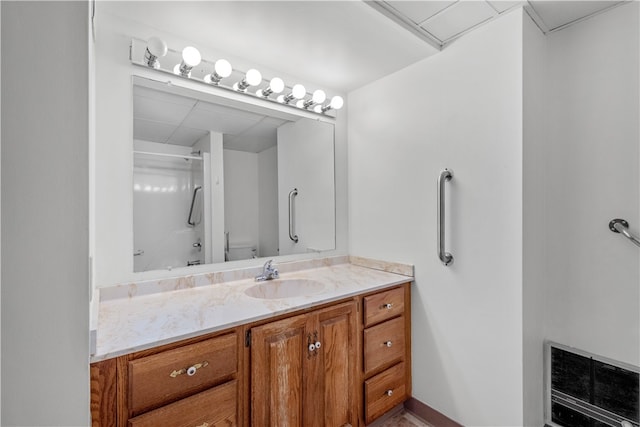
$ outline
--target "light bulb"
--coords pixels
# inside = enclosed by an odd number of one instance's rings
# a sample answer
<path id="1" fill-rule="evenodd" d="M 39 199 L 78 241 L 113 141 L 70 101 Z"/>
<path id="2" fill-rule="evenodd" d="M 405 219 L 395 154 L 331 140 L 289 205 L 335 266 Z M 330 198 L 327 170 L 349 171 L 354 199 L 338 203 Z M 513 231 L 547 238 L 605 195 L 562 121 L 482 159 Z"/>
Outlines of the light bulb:
<path id="1" fill-rule="evenodd" d="M 303 99 L 306 94 L 306 90 L 304 86 L 300 84 L 295 84 L 290 93 L 286 95 L 287 96 L 282 95 L 278 97 L 278 102 L 285 103 L 283 104 L 288 104 L 295 99 Z"/>
<path id="2" fill-rule="evenodd" d="M 224 59 L 221 59 L 217 60 L 214 66 L 215 73 L 221 78 L 225 78 L 230 76 L 232 72 L 232 67 L 230 63 L 226 60 Z"/>
<path id="3" fill-rule="evenodd" d="M 332 109 L 338 110 L 342 108 L 344 104 L 344 101 L 342 97 L 340 96 L 334 96 L 331 100 L 330 105 Z"/>
<path id="4" fill-rule="evenodd" d="M 167 54 L 168 50 L 167 44 L 164 41 L 157 37 L 151 37 L 147 42 L 147 46 L 145 50 L 144 57 L 144 61 L 147 66 L 154 68 L 159 68 L 160 65 L 158 61 L 158 57 L 163 57 Z"/>
<path id="5" fill-rule="evenodd" d="M 182 59 L 184 64 L 189 67 L 192 68 L 200 64 L 201 60 L 201 56 L 198 50 L 194 47 L 188 46 L 183 49 L 182 54 Z"/>
<path id="6" fill-rule="evenodd" d="M 157 57 L 162 57 L 166 55 L 168 51 L 167 45 L 164 41 L 157 37 L 151 37 L 147 42 L 147 48 L 151 54 Z"/>
<path id="7" fill-rule="evenodd" d="M 319 105 L 314 108 L 314 111 L 320 113 L 324 113 L 332 109 L 338 110 L 342 108 L 344 104 L 344 99 L 340 96 L 334 96 L 331 100 L 329 104 L 325 105 L 326 106 Z"/>
<path id="8" fill-rule="evenodd" d="M 258 70 L 254 69 L 249 69 L 246 74 L 245 79 L 249 86 L 255 86 L 259 85 L 262 81 L 262 76 L 260 72 Z"/>
<path id="9" fill-rule="evenodd" d="M 295 84 L 297 85 L 294 85 L 291 92 L 293 96 L 297 99 L 302 99 L 306 94 L 306 90 L 304 86 L 300 84 Z"/>
<path id="10" fill-rule="evenodd" d="M 315 91 L 314 91 L 311 99 L 304 101 L 301 108 L 308 109 L 315 104 L 319 104 L 323 103 L 326 99 L 326 95 L 324 91 L 319 89 Z"/>
<path id="11" fill-rule="evenodd" d="M 301 99 L 296 102 L 296 106 L 299 108 L 305 108 L 305 101 Z"/>
<path id="12" fill-rule="evenodd" d="M 255 86 L 259 85 L 262 81 L 262 75 L 258 70 L 254 69 L 249 69 L 244 78 L 239 82 L 233 84 L 233 89 L 244 93 L 249 86 Z"/>
<path id="13" fill-rule="evenodd" d="M 174 73 L 185 77 L 189 78 L 191 73 L 192 68 L 200 64 L 201 60 L 201 56 L 199 52 L 196 48 L 188 46 L 183 49 L 182 54 L 182 62 L 174 67 Z"/>
<path id="14" fill-rule="evenodd" d="M 272 92 L 277 94 L 282 92 L 284 89 L 284 83 L 282 79 L 277 77 L 274 77 L 270 82 L 269 87 L 271 88 Z"/>
<path id="15" fill-rule="evenodd" d="M 232 72 L 232 68 L 230 63 L 224 59 L 219 59 L 214 65 L 214 72 L 205 76 L 204 81 L 211 84 L 218 85 L 221 79 L 230 76 Z"/>
<path id="16" fill-rule="evenodd" d="M 325 101 L 326 100 L 326 96 L 325 92 L 319 89 L 315 91 L 314 92 L 312 98 L 313 103 L 319 104 Z"/>
<path id="17" fill-rule="evenodd" d="M 277 94 L 283 91 L 284 87 L 284 83 L 283 80 L 275 76 L 270 82 L 268 87 L 264 89 L 259 89 L 256 93 L 257 96 L 266 98 L 273 93 Z M 281 102 L 283 101 L 278 101 Z"/>

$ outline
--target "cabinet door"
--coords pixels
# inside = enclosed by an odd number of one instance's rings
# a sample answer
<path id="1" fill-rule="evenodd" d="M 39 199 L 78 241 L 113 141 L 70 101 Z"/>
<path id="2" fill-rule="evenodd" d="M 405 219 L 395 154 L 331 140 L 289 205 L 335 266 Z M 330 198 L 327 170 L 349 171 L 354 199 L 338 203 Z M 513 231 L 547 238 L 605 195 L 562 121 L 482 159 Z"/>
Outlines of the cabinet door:
<path id="1" fill-rule="evenodd" d="M 351 302 L 319 311 L 312 321 L 317 322 L 319 341 L 322 345 L 318 351 L 318 361 L 311 368 L 318 379 L 306 385 L 314 389 L 307 394 L 314 397 L 313 402 L 307 405 L 315 409 L 307 415 L 305 426 L 330 426 L 357 425 L 355 398 L 356 394 L 356 316 L 355 303 Z"/>
<path id="2" fill-rule="evenodd" d="M 252 405 L 251 418 L 253 426 L 295 427 L 303 426 L 304 386 L 304 374 L 308 359 L 307 338 L 305 333 L 307 319 L 307 315 L 301 315 L 257 327 L 252 329 L 251 348 L 251 399 Z"/>

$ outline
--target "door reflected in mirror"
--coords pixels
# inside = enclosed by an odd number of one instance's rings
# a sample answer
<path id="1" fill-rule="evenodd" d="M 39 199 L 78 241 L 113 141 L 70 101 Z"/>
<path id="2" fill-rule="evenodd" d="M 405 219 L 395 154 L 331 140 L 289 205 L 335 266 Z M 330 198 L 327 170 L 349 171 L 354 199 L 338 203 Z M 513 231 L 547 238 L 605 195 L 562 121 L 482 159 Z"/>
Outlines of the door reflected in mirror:
<path id="1" fill-rule="evenodd" d="M 195 265 L 331 250 L 335 248 L 334 130 L 332 124 L 254 105 L 243 109 L 240 104 L 225 105 L 228 101 L 151 81 L 133 86 L 133 146 L 134 158 L 133 185 L 134 271 L 164 270 Z"/>

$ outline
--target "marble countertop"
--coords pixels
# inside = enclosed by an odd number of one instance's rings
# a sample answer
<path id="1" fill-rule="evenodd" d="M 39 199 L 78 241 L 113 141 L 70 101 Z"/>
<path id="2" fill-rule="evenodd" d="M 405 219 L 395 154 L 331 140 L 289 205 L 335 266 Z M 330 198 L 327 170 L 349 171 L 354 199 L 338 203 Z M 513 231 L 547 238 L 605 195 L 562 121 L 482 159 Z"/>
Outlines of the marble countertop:
<path id="1" fill-rule="evenodd" d="M 252 279 L 233 280 L 186 288 L 150 293 L 120 295 L 100 299 L 95 353 L 90 360 L 95 362 L 200 335 L 221 330 L 322 304 L 339 300 L 355 295 L 385 288 L 413 280 L 412 266 L 371 261 L 361 258 L 352 258 L 349 262 L 295 271 L 283 267 L 279 280 L 312 280 L 322 284 L 322 289 L 306 295 L 279 299 L 263 299 L 247 296 L 244 291 L 258 284 Z"/>

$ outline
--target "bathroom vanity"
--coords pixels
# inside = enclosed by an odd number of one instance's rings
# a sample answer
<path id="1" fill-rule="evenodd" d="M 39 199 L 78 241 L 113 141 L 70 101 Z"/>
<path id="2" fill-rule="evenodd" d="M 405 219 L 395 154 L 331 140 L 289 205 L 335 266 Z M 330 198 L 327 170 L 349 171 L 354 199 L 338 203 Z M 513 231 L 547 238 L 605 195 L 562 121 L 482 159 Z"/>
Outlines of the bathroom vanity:
<path id="1" fill-rule="evenodd" d="M 246 426 L 365 426 L 411 396 L 410 289 L 413 274 L 411 266 L 400 266 L 400 274 L 345 262 L 303 270 L 282 264 L 281 279 L 256 284 L 252 279 L 225 281 L 224 277 L 208 278 L 219 283 L 153 293 L 152 286 L 128 285 L 104 293 L 101 304 L 97 348 L 91 367 L 91 409 L 93 426 Z M 136 329 L 154 331 L 144 343 L 127 334 Z M 202 310 L 227 314 L 222 317 L 207 317 Z M 384 264 L 386 269 L 398 270 L 398 265 Z"/>

